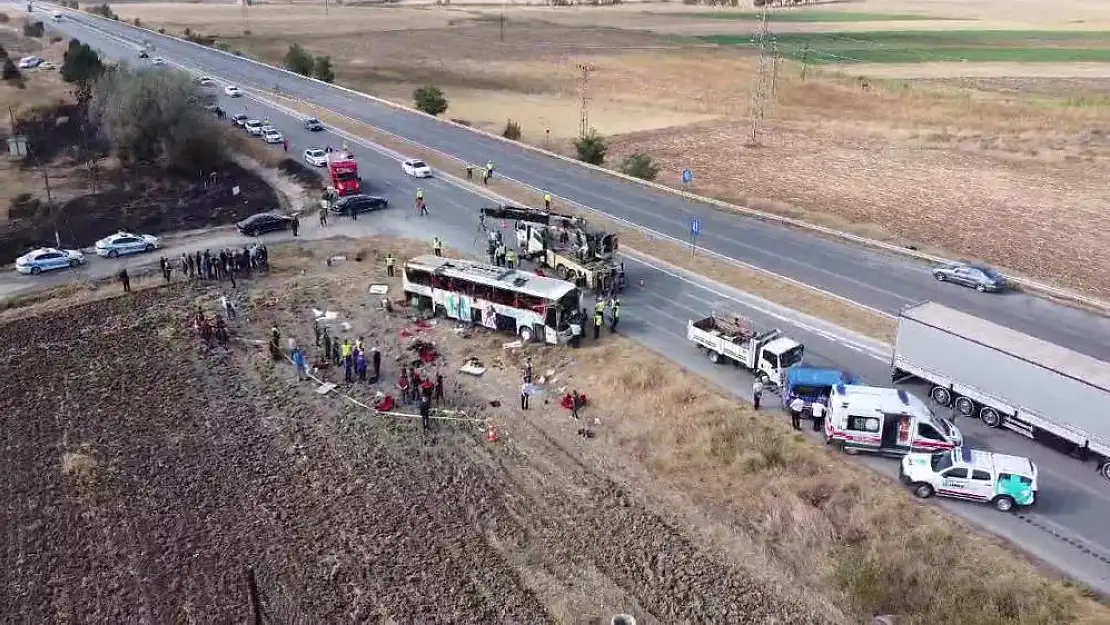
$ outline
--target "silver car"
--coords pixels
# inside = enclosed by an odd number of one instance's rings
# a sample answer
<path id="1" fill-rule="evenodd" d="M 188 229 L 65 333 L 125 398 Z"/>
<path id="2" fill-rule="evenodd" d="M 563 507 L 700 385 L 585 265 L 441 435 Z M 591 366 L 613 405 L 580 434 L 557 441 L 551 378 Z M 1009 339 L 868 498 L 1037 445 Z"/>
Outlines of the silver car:
<path id="1" fill-rule="evenodd" d="M 158 237 L 151 235 L 140 235 L 122 231 L 97 241 L 95 245 L 95 249 L 98 256 L 110 258 L 115 258 L 119 256 L 153 251 L 161 246 L 161 242 Z"/>
<path id="2" fill-rule="evenodd" d="M 935 279 L 942 282 L 949 282 L 976 289 L 980 292 L 1003 292 L 1006 288 L 1006 279 L 1002 274 L 986 266 L 966 263 L 950 263 L 933 268 L 932 272 Z"/>

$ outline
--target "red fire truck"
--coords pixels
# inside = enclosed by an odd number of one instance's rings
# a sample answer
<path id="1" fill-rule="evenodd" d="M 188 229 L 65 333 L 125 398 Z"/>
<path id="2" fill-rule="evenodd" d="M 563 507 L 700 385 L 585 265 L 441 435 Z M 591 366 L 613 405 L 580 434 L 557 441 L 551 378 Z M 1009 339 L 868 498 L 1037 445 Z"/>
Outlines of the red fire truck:
<path id="1" fill-rule="evenodd" d="M 340 152 L 330 152 L 327 157 L 327 165 L 331 180 L 331 185 L 339 196 L 357 195 L 361 190 L 361 180 L 358 174 L 358 163 L 352 154 Z"/>

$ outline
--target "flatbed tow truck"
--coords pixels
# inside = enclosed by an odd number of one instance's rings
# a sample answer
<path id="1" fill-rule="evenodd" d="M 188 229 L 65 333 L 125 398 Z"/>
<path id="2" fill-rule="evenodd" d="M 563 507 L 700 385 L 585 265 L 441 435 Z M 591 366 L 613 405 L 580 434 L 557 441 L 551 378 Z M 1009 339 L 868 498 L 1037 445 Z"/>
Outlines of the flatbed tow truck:
<path id="1" fill-rule="evenodd" d="M 517 244 L 521 258 L 531 260 L 539 265 L 553 270 L 560 279 L 567 280 L 600 293 L 620 292 L 623 288 L 623 273 L 615 259 L 618 248 L 617 234 L 589 230 L 584 218 L 541 209 L 508 205 L 481 208 L 481 223 L 484 228 L 486 218 L 514 221 Z"/>

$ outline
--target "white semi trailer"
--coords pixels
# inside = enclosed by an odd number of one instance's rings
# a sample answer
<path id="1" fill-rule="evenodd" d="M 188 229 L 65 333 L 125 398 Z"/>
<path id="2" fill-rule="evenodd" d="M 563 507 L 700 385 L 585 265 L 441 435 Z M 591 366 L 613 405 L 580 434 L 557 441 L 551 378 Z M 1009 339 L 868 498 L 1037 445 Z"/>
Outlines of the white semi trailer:
<path id="1" fill-rule="evenodd" d="M 930 301 L 905 308 L 900 314 L 892 365 L 893 383 L 916 377 L 931 384 L 930 397 L 939 404 L 952 407 L 961 416 L 978 418 L 989 427 L 1005 427 L 1033 439 L 1067 443 L 1081 459 L 1096 458 L 1102 476 L 1110 481 L 1110 364 Z"/>

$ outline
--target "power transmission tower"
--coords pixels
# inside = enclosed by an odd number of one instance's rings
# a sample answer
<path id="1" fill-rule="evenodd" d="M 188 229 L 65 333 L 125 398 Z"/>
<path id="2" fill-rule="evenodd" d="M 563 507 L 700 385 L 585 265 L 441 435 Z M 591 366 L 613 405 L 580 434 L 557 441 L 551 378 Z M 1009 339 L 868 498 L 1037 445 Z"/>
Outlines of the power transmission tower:
<path id="1" fill-rule="evenodd" d="M 591 72 L 595 70 L 594 66 L 588 63 L 577 63 L 576 68 L 581 71 L 580 86 L 581 94 L 580 117 L 580 136 L 586 136 L 589 130 L 589 80 Z"/>
<path id="2" fill-rule="evenodd" d="M 769 15 L 766 3 L 761 9 L 759 27 L 755 35 L 754 43 L 758 49 L 757 67 L 752 89 L 752 98 L 750 112 L 750 127 L 748 144 L 754 146 L 762 145 L 761 140 L 761 134 L 769 100 L 773 99 L 778 65 L 777 58 L 777 44 L 771 31 L 768 19 Z"/>

